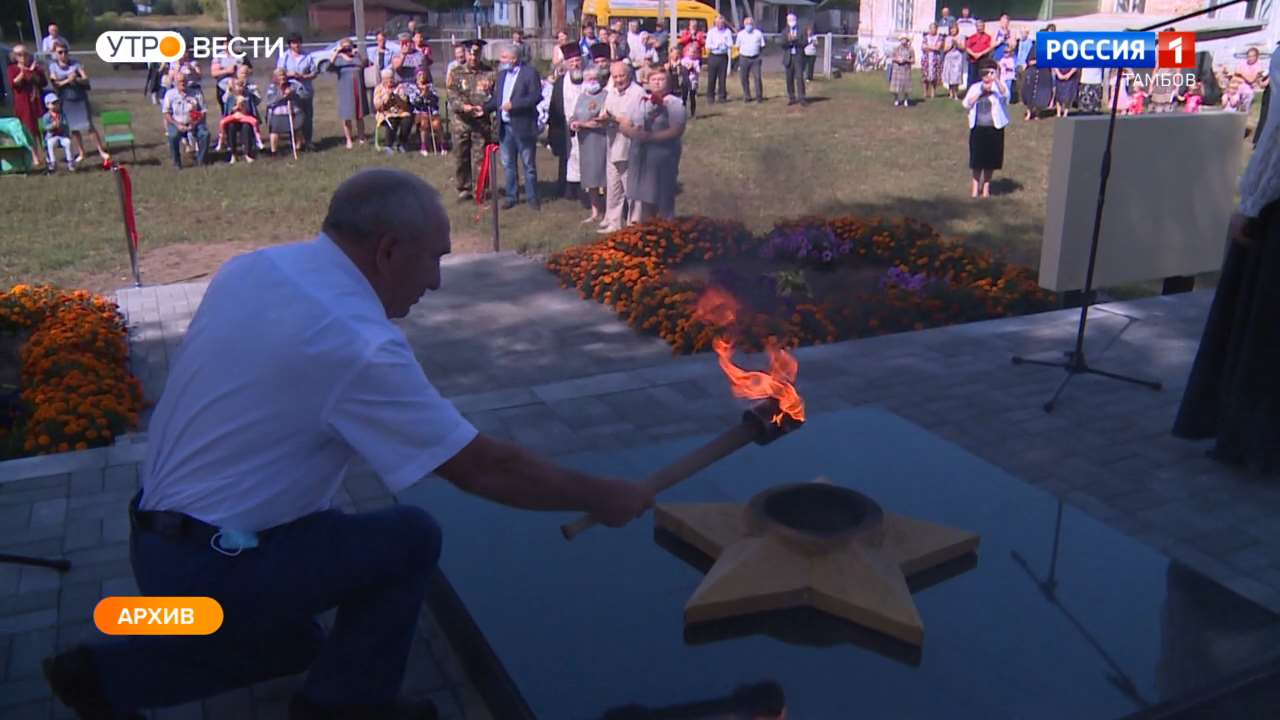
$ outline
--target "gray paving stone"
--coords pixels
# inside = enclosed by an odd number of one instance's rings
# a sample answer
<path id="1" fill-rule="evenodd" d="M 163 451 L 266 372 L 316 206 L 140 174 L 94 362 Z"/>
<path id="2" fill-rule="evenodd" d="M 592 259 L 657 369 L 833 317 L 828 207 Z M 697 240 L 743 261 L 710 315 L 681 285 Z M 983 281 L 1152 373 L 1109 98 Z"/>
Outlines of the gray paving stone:
<path id="1" fill-rule="evenodd" d="M 17 593 L 18 584 L 20 576 L 20 566 L 9 564 L 0 564 L 0 598 L 13 593 Z"/>
<path id="2" fill-rule="evenodd" d="M 1224 526 L 1202 535 L 1195 535 L 1190 541 L 1200 550 L 1213 556 L 1228 559 L 1236 552 L 1260 545 L 1258 539 L 1250 533 L 1232 526 Z"/>
<path id="3" fill-rule="evenodd" d="M 59 591 L 55 588 L 45 589 L 13 594 L 0 597 L 0 614 L 5 616 L 23 614 L 56 607 L 59 595 Z"/>
<path id="4" fill-rule="evenodd" d="M 102 520 L 103 542 L 110 543 L 128 542 L 131 529 L 129 518 L 125 511 L 105 514 Z"/>
<path id="5" fill-rule="evenodd" d="M 19 706 L 4 708 L 4 716 L 6 720 L 47 720 L 51 712 L 51 701 L 46 700 L 42 701 L 27 703 Z M 0 692 L 4 692 L 4 686 L 0 686 Z"/>
<path id="6" fill-rule="evenodd" d="M 65 488 L 68 477 L 64 474 L 53 474 L 6 481 L 3 486 L 6 491 L 18 492 L 28 490 L 40 490 L 54 488 Z"/>
<path id="7" fill-rule="evenodd" d="M 103 521 L 98 518 L 88 518 L 68 522 L 65 527 L 64 548 L 68 552 L 95 546 L 103 540 L 102 525 Z"/>
<path id="8" fill-rule="evenodd" d="M 63 527 L 59 525 L 44 524 L 22 528 L 0 530 L 0 548 L 6 548 L 5 552 L 9 552 L 8 548 L 51 539 L 60 539 L 63 534 Z"/>
<path id="9" fill-rule="evenodd" d="M 57 622 L 57 609 L 50 608 L 0 617 L 0 635 L 11 634 L 55 626 Z M 0 692 L 0 698 L 3 698 L 3 692 Z"/>
<path id="10" fill-rule="evenodd" d="M 49 500 L 39 501 L 32 504 L 30 523 L 32 527 L 40 527 L 48 525 L 62 526 L 66 518 L 67 498 L 58 498 Z"/>
<path id="11" fill-rule="evenodd" d="M 26 566 L 22 568 L 18 591 L 19 594 L 31 593 L 50 590 L 55 590 L 61 586 L 62 578 L 62 573 L 53 569 L 30 566 Z"/>
<path id="12" fill-rule="evenodd" d="M 0 529 L 24 528 L 29 525 L 31 513 L 31 505 L 27 503 L 0 506 Z"/>
<path id="13" fill-rule="evenodd" d="M 69 575 L 70 579 L 79 582 L 99 581 L 127 575 L 132 572 L 132 567 L 129 561 L 125 560 L 114 560 L 83 564 L 73 567 Z"/>
<path id="14" fill-rule="evenodd" d="M 141 594 L 136 581 L 132 575 L 119 577 L 104 580 L 102 583 L 102 593 L 104 597 L 121 596 L 137 596 Z"/>
<path id="15" fill-rule="evenodd" d="M 632 372 L 608 373 L 554 383 L 534 386 L 531 390 L 543 403 L 572 398 L 620 392 L 648 387 L 650 384 L 644 377 Z"/>
<path id="16" fill-rule="evenodd" d="M 107 467 L 104 472 L 104 492 L 109 494 L 123 492 L 136 493 L 138 489 L 138 466 L 131 463 Z"/>
<path id="17" fill-rule="evenodd" d="M 569 427 L 575 430 L 582 430 L 603 425 L 611 425 L 618 424 L 621 420 L 614 409 L 597 397 L 577 397 L 549 402 L 547 405 L 553 413 Z"/>
<path id="18" fill-rule="evenodd" d="M 13 636 L 10 654 L 10 664 L 7 680 L 12 681 L 21 679 L 41 677 L 40 661 L 54 653 L 56 644 L 57 629 L 47 628 L 17 634 Z"/>
<path id="19" fill-rule="evenodd" d="M 1267 544 L 1259 543 L 1246 546 L 1226 553 L 1224 558 L 1227 563 L 1243 573 L 1249 573 L 1280 565 L 1280 547 Z"/>
<path id="20" fill-rule="evenodd" d="M 59 487 L 18 491 L 6 491 L 4 483 L 0 483 L 0 507 L 19 505 L 26 505 L 45 500 L 67 497 L 67 489 Z M 13 460 L 0 463 L 0 467 L 12 462 L 25 462 L 25 460 Z"/>
<path id="21" fill-rule="evenodd" d="M 69 581 L 64 583 L 57 601 L 60 623 L 65 624 L 91 619 L 93 610 L 101 599 L 108 595 L 102 591 L 102 584 L 97 581 Z"/>

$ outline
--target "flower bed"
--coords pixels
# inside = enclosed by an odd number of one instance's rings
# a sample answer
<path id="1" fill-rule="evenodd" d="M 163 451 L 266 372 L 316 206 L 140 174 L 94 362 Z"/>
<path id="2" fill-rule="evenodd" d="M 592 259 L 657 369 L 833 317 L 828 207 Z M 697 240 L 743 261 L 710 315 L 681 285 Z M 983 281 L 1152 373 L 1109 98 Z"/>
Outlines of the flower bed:
<path id="1" fill-rule="evenodd" d="M 787 348 L 1054 309 L 1056 296 L 1038 287 L 1032 270 L 941 236 L 928 225 L 913 221 L 844 216 L 830 219 L 804 218 L 780 223 L 764 237 L 751 235 L 740 223 L 698 217 L 654 221 L 617 232 L 589 245 L 572 247 L 553 255 L 546 264 L 567 286 L 612 307 L 634 327 L 661 336 L 678 354 L 707 350 L 720 331 L 693 318 L 696 300 L 710 286 L 722 287 L 744 303 L 733 334 L 747 349 L 760 350 L 770 336 Z"/>
<path id="2" fill-rule="evenodd" d="M 45 286 L 18 285 L 0 295 L 0 334 L 12 340 L 26 335 L 19 352 L 21 373 L 20 393 L 0 417 L 0 459 L 60 452 L 109 445 L 117 435 L 136 428 L 143 401 L 141 385 L 129 370 L 127 332 L 114 301 L 82 291 L 68 292 Z"/>

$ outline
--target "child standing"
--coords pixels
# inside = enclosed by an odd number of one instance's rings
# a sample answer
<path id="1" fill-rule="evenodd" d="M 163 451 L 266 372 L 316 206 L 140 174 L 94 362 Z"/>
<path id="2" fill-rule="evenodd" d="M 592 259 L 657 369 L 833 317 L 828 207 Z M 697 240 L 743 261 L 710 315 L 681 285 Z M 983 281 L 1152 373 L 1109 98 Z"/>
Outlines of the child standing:
<path id="1" fill-rule="evenodd" d="M 684 100 L 690 118 L 696 114 L 696 101 L 699 88 L 701 65 L 700 45 L 696 42 L 690 42 L 685 47 L 680 63 L 686 75 L 689 97 Z"/>
<path id="2" fill-rule="evenodd" d="M 1184 112 L 1191 113 L 1199 113 L 1203 102 L 1203 95 L 1202 90 L 1198 83 L 1192 83 L 1181 90 L 1175 97 L 1175 103 L 1180 102 L 1184 103 Z"/>
<path id="3" fill-rule="evenodd" d="M 51 174 L 55 172 L 56 164 L 55 156 L 57 147 L 61 146 L 64 152 L 67 170 L 74 173 L 76 169 L 72 151 L 72 144 L 69 135 L 67 120 L 61 108 L 61 102 L 55 93 L 50 92 L 45 95 L 43 99 L 47 112 L 41 117 L 45 129 L 44 138 L 47 160 L 46 173 Z"/>
<path id="4" fill-rule="evenodd" d="M 1142 115 L 1145 111 L 1145 105 L 1148 95 L 1144 87 L 1139 83 L 1135 83 L 1134 89 L 1130 99 L 1128 115 Z"/>
<path id="5" fill-rule="evenodd" d="M 1240 88 L 1241 84 L 1238 78 L 1233 78 L 1229 83 L 1227 87 L 1227 91 L 1223 96 L 1223 110 L 1231 112 L 1243 112 L 1242 104 L 1243 100 Z"/>
<path id="6" fill-rule="evenodd" d="M 1015 36 L 1007 40 L 1007 49 L 998 62 L 1000 73 L 1000 78 L 1007 88 L 1011 104 L 1018 102 L 1016 83 L 1017 72 L 1016 63 L 1018 40 Z"/>

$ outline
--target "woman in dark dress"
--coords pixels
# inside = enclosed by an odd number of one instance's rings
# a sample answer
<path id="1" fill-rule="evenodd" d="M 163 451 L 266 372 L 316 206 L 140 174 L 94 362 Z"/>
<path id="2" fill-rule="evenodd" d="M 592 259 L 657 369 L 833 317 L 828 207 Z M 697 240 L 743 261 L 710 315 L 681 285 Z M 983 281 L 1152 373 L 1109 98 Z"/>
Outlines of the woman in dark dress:
<path id="1" fill-rule="evenodd" d="M 1280 473 L 1280 118 L 1269 118 L 1240 184 L 1240 207 L 1231 220 L 1229 246 L 1201 342 L 1172 432 L 1177 436 L 1190 439 L 1215 438 L 1210 456 L 1227 464 L 1251 467 L 1265 474 Z M 1280 52 L 1271 57 L 1270 71 L 1273 76 L 1280 71 Z"/>
<path id="2" fill-rule="evenodd" d="M 14 113 L 30 136 L 32 161 L 33 166 L 39 168 L 43 164 L 41 148 L 43 137 L 38 125 L 39 119 L 44 115 L 45 110 L 42 99 L 43 89 L 47 83 L 44 69 L 34 58 L 24 44 L 17 44 L 12 49 L 7 70 L 9 84 L 13 91 L 13 105 Z"/>
<path id="3" fill-rule="evenodd" d="M 1037 120 L 1040 113 L 1052 107 L 1054 91 L 1053 82 L 1053 70 L 1048 68 L 1040 68 L 1037 63 L 1037 50 L 1032 40 L 1032 46 L 1027 56 L 1027 63 L 1023 73 L 1023 82 L 1019 96 L 1026 105 L 1026 120 Z"/>

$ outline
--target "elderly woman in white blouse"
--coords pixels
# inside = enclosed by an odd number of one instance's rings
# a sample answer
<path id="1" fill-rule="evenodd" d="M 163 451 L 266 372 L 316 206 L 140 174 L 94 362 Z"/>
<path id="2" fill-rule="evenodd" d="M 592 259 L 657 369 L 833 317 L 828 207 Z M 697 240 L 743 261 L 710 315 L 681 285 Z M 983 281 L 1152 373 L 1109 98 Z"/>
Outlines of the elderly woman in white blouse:
<path id="1" fill-rule="evenodd" d="M 1280 112 L 1267 108 L 1266 124 L 1259 129 L 1260 140 L 1240 181 L 1240 204 L 1228 227 L 1230 242 L 1207 321 L 1173 429 L 1174 435 L 1195 440 L 1212 438 L 1216 441 L 1209 455 L 1220 462 L 1274 476 L 1280 473 L 1280 258 Z M 1280 78 L 1280 52 L 1271 56 L 1269 74 Z"/>
<path id="2" fill-rule="evenodd" d="M 986 61 L 979 65 L 979 80 L 970 86 L 962 102 L 968 113 L 970 132 L 969 142 L 970 166 L 972 173 L 972 197 L 990 197 L 990 182 L 994 171 L 1002 168 L 1004 149 L 1004 129 L 1009 123 L 1008 103 L 1009 93 L 1007 85 L 998 79 L 998 67 L 994 62 Z"/>

